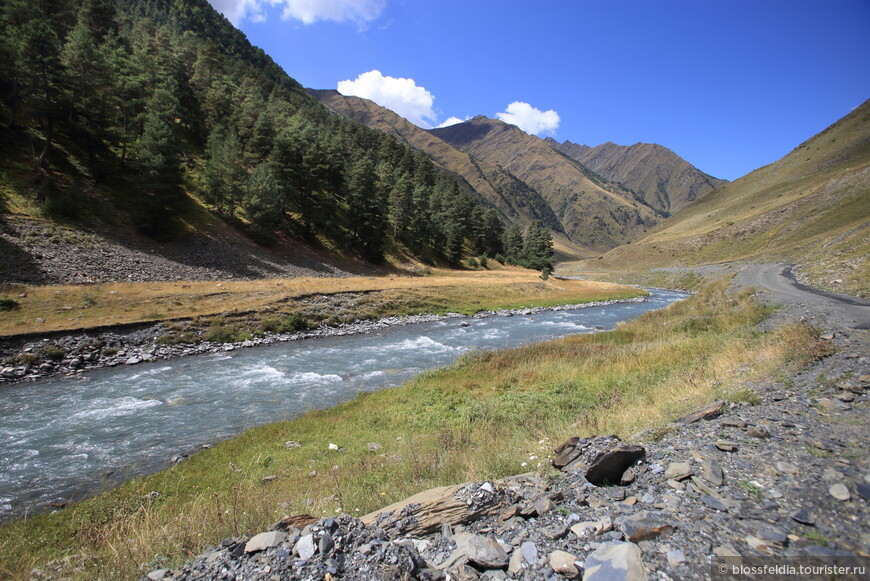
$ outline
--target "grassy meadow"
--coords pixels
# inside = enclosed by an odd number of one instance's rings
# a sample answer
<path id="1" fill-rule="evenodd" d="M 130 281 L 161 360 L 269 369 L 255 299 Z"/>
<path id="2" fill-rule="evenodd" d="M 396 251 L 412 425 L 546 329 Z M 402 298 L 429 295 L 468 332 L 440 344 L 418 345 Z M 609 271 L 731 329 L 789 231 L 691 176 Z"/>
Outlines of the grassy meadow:
<path id="1" fill-rule="evenodd" d="M 542 280 L 536 271 L 511 267 L 497 270 L 455 271 L 431 269 L 427 276 L 355 277 L 345 278 L 295 278 L 251 281 L 195 282 L 109 283 L 87 285 L 7 286 L 0 289 L 0 297 L 15 300 L 16 307 L 0 314 L 0 337 L 36 332 L 69 331 L 135 323 L 149 323 L 221 316 L 254 331 L 264 318 L 300 313 L 316 324 L 332 324 L 397 315 L 452 312 L 472 313 L 482 310 L 577 303 L 642 295 L 645 291 L 612 284 L 550 279 Z M 345 311 L 320 312 L 310 305 L 312 298 L 348 296 L 353 295 Z"/>
<path id="2" fill-rule="evenodd" d="M 731 291 L 727 279 L 708 284 L 689 299 L 645 315 L 610 332 L 571 337 L 516 349 L 467 355 L 448 368 L 424 373 L 402 386 L 360 396 L 335 408 L 310 412 L 296 419 L 255 428 L 160 473 L 132 480 L 118 488 L 60 511 L 13 522 L 0 528 L 0 578 L 25 579 L 34 567 L 73 579 L 130 579 L 156 567 L 177 565 L 226 537 L 260 532 L 283 516 L 304 513 L 321 516 L 342 512 L 358 516 L 430 487 L 473 480 L 492 479 L 532 470 L 548 471 L 548 455 L 566 436 L 617 433 L 626 440 L 639 431 L 660 426 L 714 397 L 753 402 L 755 397 L 745 384 L 803 364 L 820 354 L 815 330 L 803 325 L 784 326 L 772 333 L 761 333 L 756 326 L 769 312 L 753 300 L 751 291 Z M 284 446 L 290 440 L 303 443 L 298 449 Z M 371 451 L 370 441 L 381 446 Z"/>

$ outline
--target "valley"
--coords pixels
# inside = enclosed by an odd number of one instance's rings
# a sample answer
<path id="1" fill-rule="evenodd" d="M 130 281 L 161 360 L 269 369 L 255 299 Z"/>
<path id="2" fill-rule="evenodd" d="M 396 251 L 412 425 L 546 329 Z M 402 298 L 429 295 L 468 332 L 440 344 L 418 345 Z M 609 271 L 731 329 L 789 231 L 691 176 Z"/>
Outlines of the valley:
<path id="1" fill-rule="evenodd" d="M 556 135 L 560 114 L 516 100 L 502 112 L 442 118 L 433 95 L 413 80 L 370 71 L 338 88 L 378 82 L 375 100 L 306 86 L 281 67 L 354 61 L 344 42 L 298 47 L 283 65 L 248 40 L 269 17 L 284 22 L 288 47 L 318 22 L 272 3 L 193 0 L 10 0 L 0 8 L 0 114 L 0 580 L 379 580 L 578 579 L 589 580 L 710 579 L 721 560 L 824 559 L 865 563 L 870 559 L 870 456 L 867 452 L 870 364 L 870 99 L 775 161 L 730 181 L 715 177 L 676 153 L 700 154 L 692 147 L 653 143 L 623 120 L 634 107 L 671 122 L 703 103 L 710 118 L 684 131 L 714 143 L 727 134 L 717 116 L 751 107 L 728 99 L 713 70 L 684 63 L 699 44 L 683 47 L 678 58 L 653 64 L 655 43 L 592 76 L 593 59 L 569 53 L 556 35 L 535 72 L 558 54 L 559 75 L 583 80 L 582 91 L 537 93 L 573 106 L 589 133 L 605 118 L 615 134 L 586 145 Z M 432 56 L 431 33 L 381 55 L 408 55 L 408 65 L 450 66 L 450 83 L 474 103 L 473 77 L 495 81 L 478 35 L 501 15 L 490 13 L 461 64 Z M 323 18 L 319 29 L 373 44 L 400 29 L 392 19 L 428 3 L 390 3 L 390 18 L 368 27 L 388 2 L 348 3 L 371 10 Z M 630 60 L 666 74 L 669 83 L 702 69 L 701 93 L 670 99 L 620 76 Z M 419 104 L 408 118 L 383 105 L 392 90 Z M 530 92 L 538 86 L 508 59 L 511 84 Z M 606 112 L 581 105 L 598 94 L 622 107 Z M 612 35 L 624 44 L 646 35 Z"/>

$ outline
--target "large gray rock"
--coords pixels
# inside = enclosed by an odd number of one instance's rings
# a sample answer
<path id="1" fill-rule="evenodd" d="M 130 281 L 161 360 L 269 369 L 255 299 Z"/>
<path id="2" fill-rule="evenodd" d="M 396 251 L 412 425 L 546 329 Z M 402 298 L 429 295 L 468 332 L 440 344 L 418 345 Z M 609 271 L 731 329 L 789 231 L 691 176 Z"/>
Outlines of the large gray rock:
<path id="1" fill-rule="evenodd" d="M 317 547 L 314 541 L 314 538 L 312 534 L 308 534 L 301 537 L 294 546 L 293 551 L 298 555 L 301 560 L 306 560 L 311 558 L 317 551 Z"/>
<path id="2" fill-rule="evenodd" d="M 583 581 L 647 581 L 647 574 L 642 559 L 640 548 L 635 543 L 614 541 L 604 543 L 585 559 Z"/>
<path id="3" fill-rule="evenodd" d="M 265 550 L 279 544 L 287 538 L 288 534 L 283 531 L 271 531 L 254 535 L 246 544 L 244 549 L 246 553 L 250 553 Z"/>
<path id="4" fill-rule="evenodd" d="M 624 519 L 620 525 L 620 529 L 626 539 L 631 542 L 636 542 L 657 537 L 661 535 L 670 533 L 674 530 L 673 526 L 654 514 L 644 510 L 634 514 Z"/>
<path id="5" fill-rule="evenodd" d="M 587 481 L 598 486 L 608 484 L 619 484 L 626 470 L 639 459 L 644 457 L 645 449 L 641 446 L 622 443 L 616 435 L 609 436 L 597 436 L 593 438 L 571 438 L 554 450 L 556 455 L 552 462 L 553 466 L 564 471 L 578 471 L 582 472 Z"/>
<path id="6" fill-rule="evenodd" d="M 550 566 L 558 573 L 566 577 L 571 579 L 579 577 L 579 572 L 575 564 L 576 558 L 573 554 L 560 550 L 555 550 L 550 553 L 548 557 Z"/>
<path id="7" fill-rule="evenodd" d="M 508 566 L 509 560 L 507 554 L 501 546 L 494 540 L 484 536 L 471 533 L 462 533 L 454 535 L 453 539 L 457 546 L 456 551 L 464 555 L 470 563 L 484 569 L 503 569 Z"/>

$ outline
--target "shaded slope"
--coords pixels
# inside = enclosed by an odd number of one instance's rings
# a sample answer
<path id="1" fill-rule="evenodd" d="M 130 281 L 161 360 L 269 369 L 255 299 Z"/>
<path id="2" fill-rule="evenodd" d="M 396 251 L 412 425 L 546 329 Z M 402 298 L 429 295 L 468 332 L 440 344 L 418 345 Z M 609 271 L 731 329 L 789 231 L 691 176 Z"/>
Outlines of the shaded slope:
<path id="1" fill-rule="evenodd" d="M 648 205 L 662 212 L 672 214 L 717 187 L 724 185 L 728 181 L 711 177 L 698 169 L 669 149 L 658 144 L 640 143 L 629 146 L 623 146 L 608 142 L 593 148 L 568 141 L 560 143 L 548 137 L 547 142 L 559 151 L 578 161 L 607 180 L 615 181 L 633 192 Z"/>
<path id="2" fill-rule="evenodd" d="M 391 135 L 401 142 L 421 150 L 439 165 L 461 177 L 477 195 L 480 199 L 498 209 L 508 221 L 526 225 L 533 220 L 539 220 L 556 233 L 564 233 L 561 223 L 547 203 L 536 190 L 514 176 L 503 168 L 486 160 L 477 159 L 457 149 L 438 137 L 414 125 L 394 112 L 367 99 L 353 96 L 345 96 L 334 90 L 317 90 L 309 89 L 309 93 L 333 111 L 365 125 Z"/>
<path id="3" fill-rule="evenodd" d="M 553 209 L 569 237 L 575 242 L 592 249 L 603 251 L 636 238 L 662 218 L 655 210 L 633 198 L 633 194 L 616 183 L 608 182 L 586 169 L 582 164 L 555 150 L 543 140 L 527 134 L 515 126 L 479 116 L 469 121 L 444 128 L 434 129 L 429 132 L 477 159 L 497 164 L 538 191 Z"/>
<path id="4" fill-rule="evenodd" d="M 710 193 L 693 203 L 642 239 L 628 246 L 616 248 L 594 263 L 596 268 L 643 268 L 703 264 L 749 258 L 780 259 L 801 263 L 801 274 L 823 288 L 870 297 L 867 256 L 870 252 L 870 100 L 833 125 L 803 143 L 779 161 L 759 169 Z"/>

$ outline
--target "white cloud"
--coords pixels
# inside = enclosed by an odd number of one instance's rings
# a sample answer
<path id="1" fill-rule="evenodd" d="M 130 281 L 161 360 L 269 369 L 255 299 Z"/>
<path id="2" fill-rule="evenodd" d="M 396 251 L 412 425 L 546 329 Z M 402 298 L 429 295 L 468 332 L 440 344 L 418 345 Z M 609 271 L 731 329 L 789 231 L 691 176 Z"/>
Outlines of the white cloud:
<path id="1" fill-rule="evenodd" d="M 441 128 L 450 126 L 467 121 L 469 117 L 464 118 L 466 119 L 461 119 L 454 116 L 451 116 L 443 122 L 436 127 Z"/>
<path id="2" fill-rule="evenodd" d="M 352 22 L 361 27 L 379 17 L 385 8 L 386 0 L 209 0 L 213 7 L 226 16 L 236 26 L 243 20 L 258 22 L 265 20 L 264 7 L 268 4 L 282 6 L 282 20 L 296 19 L 307 25 L 322 20 L 341 22 Z"/>
<path id="3" fill-rule="evenodd" d="M 437 123 L 437 115 L 434 110 L 433 105 L 435 97 L 422 86 L 418 86 L 414 80 L 409 78 L 396 78 L 382 75 L 377 69 L 361 74 L 353 81 L 349 80 L 340 81 L 337 85 L 337 90 L 342 94 L 348 96 L 356 96 L 372 100 L 376 103 L 393 111 L 417 126 L 428 129 Z"/>
<path id="4" fill-rule="evenodd" d="M 560 121 L 558 113 L 552 109 L 545 112 L 533 107 L 529 103 L 516 101 L 507 106 L 506 111 L 496 114 L 497 118 L 506 123 L 515 125 L 524 131 L 530 134 L 537 135 L 544 133 L 549 133 L 554 134 L 559 125 Z"/>
<path id="5" fill-rule="evenodd" d="M 261 22 L 265 20 L 265 16 L 261 0 L 209 0 L 212 6 L 221 13 L 236 26 L 243 20 L 250 20 L 254 22 Z"/>
<path id="6" fill-rule="evenodd" d="M 299 20 L 305 24 L 310 24 L 320 20 L 329 20 L 337 22 L 351 21 L 361 26 L 378 18 L 385 7 L 385 0 L 268 0 L 274 4 L 284 4 L 282 18 Z"/>

